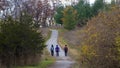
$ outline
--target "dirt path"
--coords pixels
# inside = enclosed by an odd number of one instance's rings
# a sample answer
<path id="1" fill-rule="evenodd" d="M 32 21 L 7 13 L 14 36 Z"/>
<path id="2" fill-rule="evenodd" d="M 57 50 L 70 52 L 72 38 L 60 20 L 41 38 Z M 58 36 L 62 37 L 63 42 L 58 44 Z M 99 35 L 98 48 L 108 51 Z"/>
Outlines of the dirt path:
<path id="1" fill-rule="evenodd" d="M 71 68 L 71 65 L 74 64 L 74 60 L 73 62 L 72 60 L 69 56 L 65 57 L 64 55 L 64 51 L 62 50 L 60 46 L 59 45 L 60 48 L 59 57 L 56 57 L 56 52 L 54 56 L 56 58 L 56 62 L 52 65 L 47 68 Z M 50 48 L 53 43 L 54 47 L 59 44 L 57 42 L 58 35 L 58 31 L 56 30 L 52 30 L 51 38 L 48 40 L 46 44 L 47 46 L 48 51 L 50 52 Z"/>

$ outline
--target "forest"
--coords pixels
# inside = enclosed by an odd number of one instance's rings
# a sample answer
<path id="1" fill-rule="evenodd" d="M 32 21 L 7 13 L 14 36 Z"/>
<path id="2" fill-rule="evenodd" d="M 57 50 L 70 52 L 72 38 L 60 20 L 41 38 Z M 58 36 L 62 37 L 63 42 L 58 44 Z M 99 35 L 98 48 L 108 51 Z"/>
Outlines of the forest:
<path id="1" fill-rule="evenodd" d="M 70 49 L 71 57 L 75 57 L 74 59 L 79 67 L 76 68 L 120 68 L 120 1 L 118 0 L 111 0 L 111 2 L 109 3 L 105 1 L 107 0 L 95 0 L 95 2 L 91 4 L 90 4 L 89 0 L 65 0 L 66 4 L 64 3 L 60 0 L 0 0 L 0 68 L 11 68 L 14 66 L 34 65 L 40 62 L 44 53 L 46 46 L 46 40 L 47 40 L 43 33 L 45 30 L 42 31 L 41 29 L 45 28 L 49 29 L 47 31 L 51 29 L 56 29 L 59 31 L 60 35 L 58 42 L 61 46 L 61 48 L 63 44 L 65 45 L 67 44 Z M 46 33 L 46 36 L 49 36 L 48 33 Z M 78 54 L 73 54 L 76 52 Z M 75 52 L 71 51 L 74 50 Z"/>

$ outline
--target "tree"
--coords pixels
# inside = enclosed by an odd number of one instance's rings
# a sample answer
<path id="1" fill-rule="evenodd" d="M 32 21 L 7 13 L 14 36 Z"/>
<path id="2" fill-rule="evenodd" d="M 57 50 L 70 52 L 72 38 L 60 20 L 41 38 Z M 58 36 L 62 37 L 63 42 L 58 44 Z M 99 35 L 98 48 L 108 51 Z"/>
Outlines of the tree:
<path id="1" fill-rule="evenodd" d="M 32 64 L 33 64 L 35 63 L 31 61 L 31 62 L 26 60 L 28 59 L 28 58 L 32 56 L 34 56 L 34 58 L 35 58 L 37 54 L 42 54 L 42 51 L 45 46 L 44 43 L 44 39 L 41 34 L 42 33 L 38 32 L 35 28 L 34 30 L 34 27 L 30 27 L 34 24 L 30 23 L 32 22 L 32 19 L 29 18 L 32 18 L 27 15 L 25 14 L 24 13 L 22 17 L 24 17 L 20 19 L 20 21 L 15 20 L 10 17 L 6 19 L 1 21 L 0 24 L 1 24 L 0 27 L 0 60 L 2 60 L 2 62 L 0 62 L 0 64 L 7 66 L 7 68 L 8 68 L 12 65 L 10 64 L 15 65 L 15 64 L 22 65 L 19 63 L 15 63 L 18 62 L 19 62 L 20 58 L 25 58 L 21 60 L 24 60 L 24 63 L 21 63 L 24 64 L 28 64 L 28 62 Z M 38 60 L 36 61 L 35 62 L 36 62 L 40 61 Z M 32 57 L 31 60 L 33 59 Z"/>
<path id="2" fill-rule="evenodd" d="M 69 29 L 67 30 L 71 30 L 74 29 L 77 23 L 76 19 L 77 21 L 77 12 L 73 7 L 69 6 L 67 7 L 63 10 L 63 18 L 62 19 L 64 28 Z"/>
<path id="3" fill-rule="evenodd" d="M 104 8 L 105 4 L 104 0 L 95 0 L 95 2 L 92 7 L 92 9 L 93 15 L 97 15 L 100 11 L 101 10 Z"/>
<path id="4" fill-rule="evenodd" d="M 61 7 L 57 7 L 55 16 L 54 17 L 57 24 L 61 24 L 62 26 L 63 22 L 61 19 L 63 17 L 63 13 L 62 12 L 64 8 L 62 7 L 64 6 L 59 6 Z"/>
<path id="5" fill-rule="evenodd" d="M 82 26 L 86 24 L 86 23 L 92 16 L 92 8 L 89 3 L 83 0 L 81 0 L 78 2 L 79 3 L 74 6 L 75 10 L 76 9 L 78 13 L 77 12 L 78 16 L 78 25 Z"/>
<path id="6" fill-rule="evenodd" d="M 7 18 L 7 16 L 11 16 L 16 19 L 19 19 L 21 12 L 25 11 L 30 14 L 33 18 L 35 23 L 34 26 L 35 24 L 36 28 L 39 28 L 41 26 L 45 27 L 48 26 L 48 23 L 52 23 L 53 21 L 53 17 L 55 9 L 54 11 L 53 8 L 54 10 L 53 6 L 51 6 L 48 0 L 42 0 L 44 1 L 40 0 L 9 0 L 11 1 L 7 0 L 1 0 L 0 3 L 1 1 L 0 6 L 0 10 L 3 12 L 0 12 L 2 16 L 0 17 L 3 18 Z M 45 21 L 49 18 L 50 19 L 49 22 L 47 22 Z"/>
<path id="7" fill-rule="evenodd" d="M 112 0 L 111 3 L 111 5 L 115 5 L 116 4 L 115 0 Z"/>

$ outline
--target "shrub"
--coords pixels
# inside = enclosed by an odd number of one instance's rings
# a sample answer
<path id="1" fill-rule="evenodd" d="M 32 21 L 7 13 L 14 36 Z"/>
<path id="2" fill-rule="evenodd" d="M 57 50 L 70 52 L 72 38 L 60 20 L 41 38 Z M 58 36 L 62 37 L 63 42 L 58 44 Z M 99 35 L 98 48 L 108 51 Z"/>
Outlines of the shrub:
<path id="1" fill-rule="evenodd" d="M 91 68 L 119 68 L 120 63 L 119 56 L 120 58 L 119 49 L 120 51 L 119 44 L 120 28 L 120 8 L 118 8 L 114 7 L 111 11 L 107 12 L 100 12 L 98 15 L 98 16 L 92 18 L 84 28 L 83 32 L 84 36 L 82 39 L 84 39 L 80 42 L 82 42 L 82 44 L 81 48 L 83 48 L 85 47 L 89 49 L 85 52 L 84 53 L 84 48 L 83 51 L 81 51 L 81 55 L 84 59 L 81 60 L 83 61 Z M 94 51 L 94 54 L 91 54 L 89 53 L 92 53 L 91 49 L 92 50 Z M 91 56 L 93 56 L 89 59 L 87 59 Z M 91 55 L 87 55 L 89 54 L 90 54 Z M 88 61 L 85 61 L 86 60 Z"/>

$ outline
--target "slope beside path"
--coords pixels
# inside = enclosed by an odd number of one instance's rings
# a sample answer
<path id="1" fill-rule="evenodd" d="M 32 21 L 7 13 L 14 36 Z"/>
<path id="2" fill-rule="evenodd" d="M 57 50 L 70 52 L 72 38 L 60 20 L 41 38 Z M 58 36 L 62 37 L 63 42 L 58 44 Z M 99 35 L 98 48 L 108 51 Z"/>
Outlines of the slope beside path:
<path id="1" fill-rule="evenodd" d="M 50 48 L 53 43 L 54 47 L 57 45 L 60 47 L 59 57 L 56 57 L 56 53 L 54 55 L 55 59 L 56 58 L 56 62 L 47 68 L 72 68 L 70 67 L 74 64 L 74 60 L 73 62 L 72 60 L 69 56 L 65 57 L 67 56 L 64 56 L 64 52 L 62 48 L 61 48 L 57 42 L 58 36 L 58 31 L 56 30 L 52 30 L 52 33 L 50 38 L 46 43 L 48 51 L 50 52 Z M 55 52 L 55 51 L 54 50 L 54 52 Z"/>

